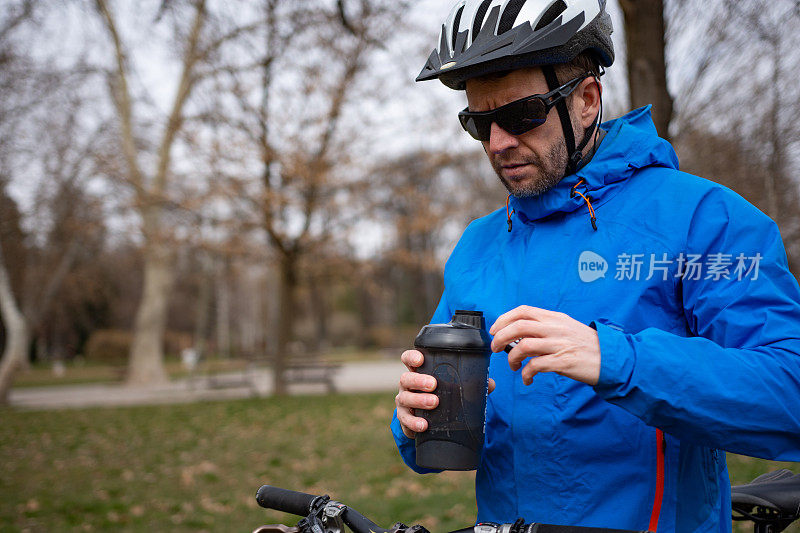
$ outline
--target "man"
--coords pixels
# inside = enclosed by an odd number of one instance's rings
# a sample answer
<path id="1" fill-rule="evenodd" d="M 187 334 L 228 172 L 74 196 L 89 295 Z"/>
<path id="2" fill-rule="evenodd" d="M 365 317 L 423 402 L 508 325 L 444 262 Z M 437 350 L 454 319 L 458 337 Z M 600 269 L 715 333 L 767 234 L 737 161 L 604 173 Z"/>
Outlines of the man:
<path id="1" fill-rule="evenodd" d="M 603 0 L 460 0 L 443 26 L 439 44 L 417 80 L 438 79 L 452 88 L 466 90 L 468 108 L 459 115 L 465 130 L 481 141 L 492 166 L 509 192 L 509 205 L 470 224 L 446 264 L 444 293 L 431 322 L 447 322 L 455 309 L 483 310 L 493 336 L 490 378 L 485 443 L 475 481 L 479 521 L 509 522 L 519 517 L 538 522 L 659 531 L 730 531 L 730 486 L 723 450 L 773 459 L 800 461 L 800 290 L 789 268 L 776 224 L 736 194 L 717 184 L 680 172 L 673 148 L 657 135 L 646 107 L 599 126 L 602 68 L 612 65 L 611 25 Z M 413 372 L 422 362 L 422 353 L 410 349 L 401 356 L 409 371 L 402 375 L 391 428 L 404 461 L 417 472 L 413 439 L 427 424 L 415 411 L 436 407 L 435 378 Z M 521 339 L 506 357 L 502 347 Z"/>

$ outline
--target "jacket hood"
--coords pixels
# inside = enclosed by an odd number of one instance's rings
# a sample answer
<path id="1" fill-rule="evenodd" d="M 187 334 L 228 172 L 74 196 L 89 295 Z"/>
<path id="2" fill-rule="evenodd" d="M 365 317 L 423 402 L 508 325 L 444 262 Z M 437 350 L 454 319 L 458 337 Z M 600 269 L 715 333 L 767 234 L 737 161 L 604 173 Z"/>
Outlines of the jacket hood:
<path id="1" fill-rule="evenodd" d="M 582 180 L 579 190 L 584 194 L 589 193 L 593 206 L 600 205 L 614 194 L 619 185 L 638 169 L 650 166 L 661 166 L 678 170 L 678 159 L 671 145 L 657 134 L 648 105 L 632 111 L 617 119 L 602 123 L 600 127 L 607 133 L 590 162 L 574 174 L 565 176 L 555 187 L 538 196 L 526 198 L 510 197 L 510 206 L 523 223 L 541 219 L 559 212 L 567 214 L 587 204 L 580 195 L 572 194 L 573 187 Z"/>

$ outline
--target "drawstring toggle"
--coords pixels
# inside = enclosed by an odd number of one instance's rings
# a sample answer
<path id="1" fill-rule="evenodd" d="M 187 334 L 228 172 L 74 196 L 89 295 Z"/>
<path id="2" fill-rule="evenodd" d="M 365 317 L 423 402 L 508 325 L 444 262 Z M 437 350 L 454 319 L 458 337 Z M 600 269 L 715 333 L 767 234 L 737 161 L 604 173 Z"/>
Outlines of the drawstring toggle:
<path id="1" fill-rule="evenodd" d="M 508 232 L 512 232 L 512 222 L 511 215 L 515 213 L 515 210 L 510 210 L 510 201 L 511 195 L 509 194 L 507 198 L 506 206 L 507 212 L 507 216 Z"/>
<path id="2" fill-rule="evenodd" d="M 588 187 L 587 190 L 587 195 L 585 195 L 576 189 L 582 184 L 583 184 L 586 189 L 585 180 L 581 178 L 572 188 L 570 193 L 570 197 L 574 198 L 576 194 L 580 196 L 586 203 L 589 210 L 590 217 L 590 221 L 594 231 L 597 231 L 597 227 L 595 213 L 593 207 L 591 203 L 591 199 L 588 195 Z"/>

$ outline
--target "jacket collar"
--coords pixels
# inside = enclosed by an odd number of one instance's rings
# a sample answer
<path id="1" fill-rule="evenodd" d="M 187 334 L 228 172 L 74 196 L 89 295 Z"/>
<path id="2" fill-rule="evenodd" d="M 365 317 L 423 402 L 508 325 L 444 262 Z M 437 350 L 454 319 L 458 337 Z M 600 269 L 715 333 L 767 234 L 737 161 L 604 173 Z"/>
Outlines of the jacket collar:
<path id="1" fill-rule="evenodd" d="M 585 194 L 590 193 L 592 203 L 599 204 L 612 195 L 620 183 L 627 179 L 637 170 L 649 166 L 661 166 L 678 169 L 677 156 L 668 141 L 658 137 L 648 105 L 630 112 L 619 118 L 599 125 L 607 133 L 590 162 L 574 174 L 567 175 L 553 188 L 538 196 L 527 198 L 510 197 L 510 207 L 523 223 L 542 219 L 557 213 L 569 213 L 587 204 L 582 197 L 571 191 L 580 181 L 579 190 Z"/>

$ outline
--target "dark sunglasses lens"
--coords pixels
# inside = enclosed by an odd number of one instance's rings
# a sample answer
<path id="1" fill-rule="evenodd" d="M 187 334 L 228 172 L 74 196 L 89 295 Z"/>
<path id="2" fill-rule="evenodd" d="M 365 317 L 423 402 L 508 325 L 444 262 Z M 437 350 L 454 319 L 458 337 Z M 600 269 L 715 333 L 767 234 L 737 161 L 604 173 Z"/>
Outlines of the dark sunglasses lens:
<path id="1" fill-rule="evenodd" d="M 539 98 L 532 98 L 532 99 L 520 101 L 499 110 L 496 117 L 498 125 L 506 131 L 514 135 L 520 135 L 530 130 L 543 124 L 546 120 L 547 110 L 543 101 Z"/>
<path id="2" fill-rule="evenodd" d="M 504 130 L 514 135 L 520 135 L 543 124 L 546 119 L 547 109 L 542 99 L 537 97 L 513 102 L 490 113 L 472 115 L 466 110 L 459 114 L 459 119 L 464 129 L 474 138 L 481 141 L 490 141 L 491 126 L 494 121 Z"/>
<path id="3" fill-rule="evenodd" d="M 491 125 L 492 122 L 490 118 L 482 116 L 478 116 L 458 115 L 463 128 L 474 138 L 481 141 L 488 141 L 490 137 Z"/>

